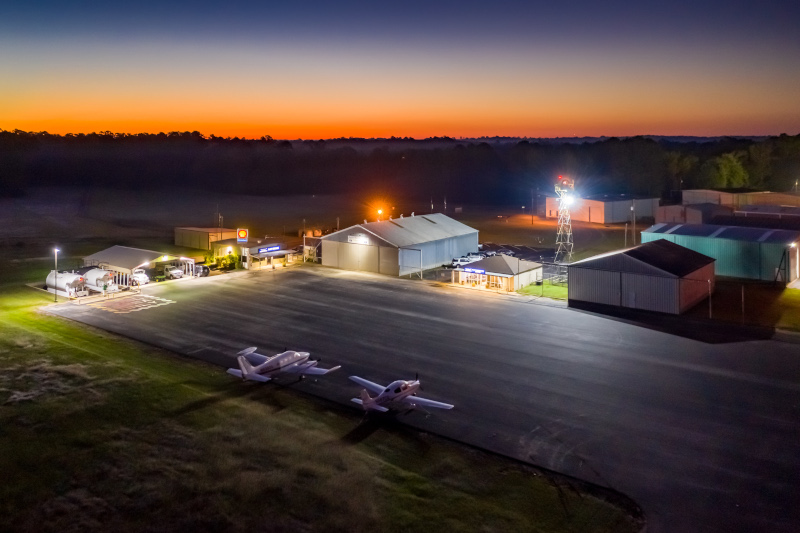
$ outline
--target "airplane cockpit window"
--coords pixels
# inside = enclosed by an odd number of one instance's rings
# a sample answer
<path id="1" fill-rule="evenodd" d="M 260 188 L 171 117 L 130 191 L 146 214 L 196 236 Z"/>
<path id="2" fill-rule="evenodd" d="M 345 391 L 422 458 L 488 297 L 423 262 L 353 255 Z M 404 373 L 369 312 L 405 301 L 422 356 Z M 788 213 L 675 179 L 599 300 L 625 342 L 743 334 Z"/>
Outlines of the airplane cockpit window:
<path id="1" fill-rule="evenodd" d="M 391 388 L 389 387 L 387 387 L 384 392 L 388 393 L 389 392 L 391 391 Z"/>
<path id="2" fill-rule="evenodd" d="M 396 393 L 400 393 L 401 392 L 401 388 L 399 387 L 397 388 L 396 388 L 394 392 Z"/>

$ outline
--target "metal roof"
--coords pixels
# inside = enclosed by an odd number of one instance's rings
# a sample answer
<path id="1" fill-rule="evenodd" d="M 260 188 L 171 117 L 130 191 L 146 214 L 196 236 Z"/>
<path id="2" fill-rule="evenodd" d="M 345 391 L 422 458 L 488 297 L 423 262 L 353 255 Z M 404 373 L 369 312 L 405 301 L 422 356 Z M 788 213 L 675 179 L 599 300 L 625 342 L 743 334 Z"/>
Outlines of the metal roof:
<path id="1" fill-rule="evenodd" d="M 666 274 L 670 276 L 683 277 L 715 261 L 714 259 L 664 239 L 659 239 L 628 249 L 611 252 L 572 263 L 570 267 L 574 265 L 584 268 L 619 271 L 620 272 Z"/>
<path id="2" fill-rule="evenodd" d="M 506 276 L 510 276 L 536 269 L 542 267 L 540 263 L 518 259 L 514 257 L 509 257 L 503 254 L 499 254 L 494 256 L 485 258 L 466 265 L 463 268 L 483 270 L 488 274 L 497 274 Z"/>
<path id="3" fill-rule="evenodd" d="M 111 267 L 116 267 L 122 269 L 131 270 L 143 264 L 166 256 L 168 260 L 178 259 L 178 257 L 154 251 L 116 245 L 83 258 L 84 262 L 98 265 L 105 264 Z"/>
<path id="4" fill-rule="evenodd" d="M 741 241 L 769 243 L 782 243 L 788 245 L 800 240 L 800 231 L 767 229 L 761 228 L 711 225 L 705 224 L 700 225 L 684 224 L 662 224 L 653 225 L 642 233 L 694 236 Z"/>
<path id="5" fill-rule="evenodd" d="M 614 202 L 638 200 L 657 200 L 658 198 L 654 197 L 634 195 L 624 194 L 592 194 L 594 195 L 589 195 L 582 198 L 583 199 L 605 202 Z"/>
<path id="6" fill-rule="evenodd" d="M 356 227 L 360 227 L 392 245 L 402 248 L 429 242 L 476 233 L 479 231 L 440 213 L 435 213 L 360 224 L 332 233 L 320 238 L 325 239 L 344 231 L 349 231 Z"/>

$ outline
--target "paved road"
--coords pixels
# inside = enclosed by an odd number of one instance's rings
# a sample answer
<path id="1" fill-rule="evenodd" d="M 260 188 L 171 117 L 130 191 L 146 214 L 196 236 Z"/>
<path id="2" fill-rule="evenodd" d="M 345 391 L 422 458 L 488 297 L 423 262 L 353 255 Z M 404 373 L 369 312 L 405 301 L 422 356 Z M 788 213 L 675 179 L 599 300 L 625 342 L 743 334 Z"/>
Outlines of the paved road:
<path id="1" fill-rule="evenodd" d="M 222 365 L 233 365 L 233 352 L 253 344 L 268 352 L 291 348 L 308 350 L 323 359 L 323 366 L 342 364 L 343 371 L 298 385 L 304 390 L 346 403 L 359 389 L 345 378 L 352 373 L 380 383 L 420 373 L 426 396 L 456 404 L 454 411 L 410 414 L 404 418 L 408 423 L 617 489 L 631 496 L 644 507 L 651 532 L 723 531 L 799 531 L 800 522 L 800 344 L 769 339 L 725 341 L 732 332 L 687 330 L 688 335 L 676 335 L 576 310 L 532 304 L 523 300 L 405 280 L 316 268 L 297 268 L 284 271 L 237 274 L 148 287 L 146 292 L 161 299 L 155 307 L 121 313 L 70 304 L 50 308 L 55 313 Z M 706 342 L 689 337 L 707 335 Z"/>

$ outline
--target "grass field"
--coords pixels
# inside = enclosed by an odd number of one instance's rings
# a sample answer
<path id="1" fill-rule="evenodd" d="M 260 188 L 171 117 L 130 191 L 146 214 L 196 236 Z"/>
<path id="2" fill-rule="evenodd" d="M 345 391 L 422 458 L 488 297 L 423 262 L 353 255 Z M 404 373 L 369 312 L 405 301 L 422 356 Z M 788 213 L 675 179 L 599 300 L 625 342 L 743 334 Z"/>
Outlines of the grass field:
<path id="1" fill-rule="evenodd" d="M 556 285 L 547 280 L 546 280 L 540 285 L 529 285 L 517 291 L 520 294 L 528 296 L 546 297 L 547 298 L 565 300 L 567 299 L 567 286 L 563 285 Z"/>
<path id="2" fill-rule="evenodd" d="M 0 473 L 0 531 L 138 531 L 142 530 L 289 531 L 636 531 L 641 524 L 618 508 L 531 468 L 409 429 L 393 420 L 363 421 L 356 411 L 307 397 L 281 386 L 244 383 L 230 379 L 222 370 L 39 312 L 50 300 L 50 295 L 19 285 L 27 277 L 48 269 L 46 262 L 4 264 L 0 286 Z"/>

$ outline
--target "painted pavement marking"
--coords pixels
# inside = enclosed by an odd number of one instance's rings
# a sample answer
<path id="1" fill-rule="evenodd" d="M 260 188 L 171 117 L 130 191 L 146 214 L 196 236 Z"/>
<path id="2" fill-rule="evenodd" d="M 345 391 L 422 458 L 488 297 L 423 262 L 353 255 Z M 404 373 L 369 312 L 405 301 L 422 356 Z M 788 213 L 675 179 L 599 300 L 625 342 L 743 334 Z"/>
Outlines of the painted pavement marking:
<path id="1" fill-rule="evenodd" d="M 139 295 L 117 300 L 108 300 L 87 305 L 91 307 L 118 314 L 122 314 L 144 310 L 175 303 L 174 301 L 158 297 L 143 295 Z"/>

